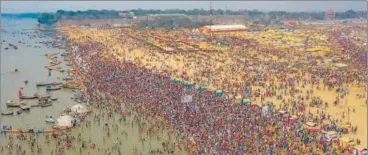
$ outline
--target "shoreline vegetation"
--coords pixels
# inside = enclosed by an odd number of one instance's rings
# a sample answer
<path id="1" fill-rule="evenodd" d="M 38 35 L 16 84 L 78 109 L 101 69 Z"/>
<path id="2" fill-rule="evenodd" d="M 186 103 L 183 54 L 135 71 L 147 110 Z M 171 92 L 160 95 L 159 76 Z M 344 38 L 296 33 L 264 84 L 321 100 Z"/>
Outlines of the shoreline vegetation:
<path id="1" fill-rule="evenodd" d="M 103 20 L 122 19 L 126 19 L 131 21 L 139 17 L 159 16 L 159 20 L 140 20 L 137 26 L 154 28 L 156 27 L 173 29 L 171 28 L 178 27 L 191 28 L 200 26 L 210 24 L 210 20 L 195 21 L 190 17 L 199 16 L 239 16 L 245 20 L 249 20 L 259 22 L 263 24 L 270 24 L 282 20 L 324 20 L 328 18 L 327 16 L 328 12 L 323 11 L 317 12 L 296 12 L 276 11 L 264 12 L 257 10 L 223 10 L 219 9 L 209 10 L 199 9 L 183 10 L 179 9 L 161 10 L 131 9 L 133 10 L 122 11 L 114 10 L 97 10 L 75 11 L 71 11 L 59 10 L 54 13 L 29 13 L 11 14 L 7 13 L 1 14 L 1 17 L 20 18 L 37 18 L 38 24 L 50 25 L 54 25 L 61 21 L 70 20 L 80 21 L 85 20 Z M 343 19 L 366 18 L 366 11 L 358 11 L 348 10 L 343 12 L 334 12 L 334 19 Z"/>

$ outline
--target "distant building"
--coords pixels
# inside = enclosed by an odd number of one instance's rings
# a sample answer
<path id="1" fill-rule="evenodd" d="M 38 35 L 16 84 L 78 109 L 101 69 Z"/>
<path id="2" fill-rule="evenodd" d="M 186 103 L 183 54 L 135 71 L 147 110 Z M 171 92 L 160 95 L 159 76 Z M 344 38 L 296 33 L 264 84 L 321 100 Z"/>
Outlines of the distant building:
<path id="1" fill-rule="evenodd" d="M 239 31 L 248 31 L 248 28 L 244 25 L 206 25 L 208 26 L 204 26 L 199 29 L 200 31 L 200 32 L 204 33 L 213 32 L 222 32 Z"/>
<path id="2" fill-rule="evenodd" d="M 162 17 L 171 17 L 180 18 L 187 17 L 187 15 L 183 14 L 149 14 L 147 15 L 148 19 L 153 20 L 158 19 Z"/>
<path id="3" fill-rule="evenodd" d="M 148 14 L 148 16 L 164 17 L 184 17 L 188 15 L 183 14 Z"/>

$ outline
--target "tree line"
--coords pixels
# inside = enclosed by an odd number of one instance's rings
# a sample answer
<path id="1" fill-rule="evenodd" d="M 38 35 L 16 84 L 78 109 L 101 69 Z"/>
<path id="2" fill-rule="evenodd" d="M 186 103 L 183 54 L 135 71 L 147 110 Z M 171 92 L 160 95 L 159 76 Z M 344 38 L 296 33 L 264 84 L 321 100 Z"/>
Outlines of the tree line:
<path id="1" fill-rule="evenodd" d="M 2 13 L 1 16 L 3 18 L 37 18 L 39 17 L 41 13 L 26 13 L 14 14 L 6 13 Z"/>
<path id="2" fill-rule="evenodd" d="M 187 10 L 175 9 L 166 10 L 152 9 L 149 10 L 145 9 L 133 9 L 129 11 L 133 15 L 123 17 L 119 15 L 120 11 L 114 10 L 97 10 L 75 11 L 71 11 L 59 10 L 54 13 L 43 13 L 39 15 L 37 19 L 40 24 L 53 24 L 62 19 L 80 20 L 87 19 L 109 19 L 130 18 L 134 15 L 135 16 L 143 16 L 153 14 L 173 14 L 196 15 L 246 15 L 249 19 L 256 18 L 266 18 L 270 20 L 283 18 L 284 19 L 291 19 L 300 20 L 304 19 L 317 20 L 323 20 L 327 18 L 324 12 L 296 12 L 276 11 L 264 12 L 257 10 L 240 10 L 236 11 L 232 10 L 226 10 L 216 9 L 212 10 L 196 9 Z M 366 11 L 357 11 L 350 10 L 343 12 L 336 12 L 334 18 L 339 19 L 364 18 L 366 18 Z"/>
<path id="3" fill-rule="evenodd" d="M 204 25 L 208 25 L 212 22 L 204 20 L 202 21 L 195 21 L 190 19 L 186 17 L 159 17 L 154 20 L 143 20 L 138 23 L 138 27 L 141 28 L 148 28 L 153 29 L 162 28 L 166 29 L 183 28 L 196 28 L 200 27 Z"/>

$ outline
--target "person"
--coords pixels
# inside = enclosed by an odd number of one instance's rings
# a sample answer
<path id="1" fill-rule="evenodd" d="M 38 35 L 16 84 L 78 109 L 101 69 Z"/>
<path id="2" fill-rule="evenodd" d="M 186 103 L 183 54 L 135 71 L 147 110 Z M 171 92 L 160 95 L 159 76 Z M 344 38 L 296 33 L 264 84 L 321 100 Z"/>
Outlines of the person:
<path id="1" fill-rule="evenodd" d="M 23 95 L 23 88 L 21 86 L 18 92 L 19 100 L 21 100 L 21 98 Z"/>
<path id="2" fill-rule="evenodd" d="M 27 84 L 28 82 L 28 80 L 25 80 L 24 83 Z"/>
<path id="3" fill-rule="evenodd" d="M 18 69 L 17 68 L 13 71 L 18 72 Z"/>

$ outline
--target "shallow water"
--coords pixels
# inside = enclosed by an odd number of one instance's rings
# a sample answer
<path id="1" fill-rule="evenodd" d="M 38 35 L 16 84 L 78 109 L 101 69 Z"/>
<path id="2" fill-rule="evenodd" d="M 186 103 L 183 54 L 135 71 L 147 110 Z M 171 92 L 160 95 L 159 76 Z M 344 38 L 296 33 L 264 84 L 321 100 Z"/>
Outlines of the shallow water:
<path id="1" fill-rule="evenodd" d="M 1 39 L 7 41 L 2 43 L 1 56 L 1 112 L 9 110 L 16 110 L 16 108 L 7 108 L 6 101 L 12 99 L 16 101 L 19 87 L 23 87 L 25 95 L 32 95 L 37 92 L 41 94 L 46 94 L 45 87 L 36 87 L 36 81 L 56 81 L 58 77 L 63 78 L 63 74 L 54 70 L 49 78 L 48 76 L 48 70 L 43 67 L 48 64 L 48 60 L 44 56 L 45 53 L 65 52 L 64 50 L 53 48 L 48 48 L 44 45 L 35 42 L 46 40 L 50 40 L 52 38 L 41 38 L 29 39 L 27 35 L 15 34 L 13 38 L 13 31 L 33 32 L 36 30 L 29 30 L 35 27 L 37 23 L 35 19 L 2 19 L 2 27 L 6 32 L 1 34 Z M 168 139 L 164 130 L 161 135 L 162 139 L 158 140 L 156 136 L 152 137 L 151 143 L 147 139 L 143 146 L 139 139 L 138 127 L 135 125 L 132 127 L 129 122 L 127 126 L 115 121 L 119 126 L 119 133 L 111 132 L 111 137 L 107 138 L 106 134 L 103 130 L 103 124 L 107 123 L 111 124 L 113 122 L 104 120 L 99 124 L 92 124 L 92 127 L 78 127 L 71 130 L 71 135 L 77 137 L 78 133 L 82 133 L 82 139 L 87 141 L 90 137 L 93 144 L 94 142 L 98 148 L 107 148 L 111 146 L 118 136 L 122 143 L 120 149 L 122 154 L 133 154 L 132 147 L 135 145 L 142 154 L 148 154 L 149 148 L 160 148 L 163 139 Z M 39 107 L 32 107 L 30 112 L 24 112 L 20 115 L 5 116 L 1 116 L 1 125 L 10 125 L 14 128 L 27 128 L 28 125 L 36 129 L 43 129 L 48 128 L 52 125 L 46 123 L 44 119 L 46 115 L 58 118 L 62 110 L 66 107 L 70 107 L 77 103 L 70 99 L 73 95 L 72 91 L 67 89 L 63 89 L 51 92 L 51 96 L 58 97 L 58 100 L 54 102 L 52 106 L 43 108 Z M 55 145 L 53 141 L 50 145 L 46 145 L 44 136 L 40 134 L 37 139 L 38 143 L 43 149 L 43 154 L 48 155 L 55 150 Z M 76 143 L 76 150 L 70 150 L 65 153 L 69 155 L 80 154 L 106 154 L 95 150 L 88 150 L 79 151 L 80 143 Z M 28 143 L 15 140 L 15 144 L 21 144 L 22 148 L 27 150 L 27 154 L 39 154 L 30 152 Z M 7 136 L 1 135 L 1 145 L 5 148 L 9 141 Z M 3 49 L 10 43 L 18 46 L 18 50 L 14 50 L 10 46 L 8 50 Z M 95 111 L 87 117 L 87 120 L 92 121 L 93 115 L 99 112 Z M 37 100 L 24 100 L 30 104 L 37 104 Z M 122 130 L 127 131 L 128 137 L 120 134 Z M 17 73 L 12 73 L 16 67 L 20 71 Z M 183 152 L 177 152 L 174 154 L 187 154 Z M 19 44 L 18 41 L 26 42 L 26 44 Z M 29 84 L 24 84 L 24 80 L 28 80 Z M 41 46 L 41 48 L 34 48 L 34 45 Z M 65 69 L 64 61 L 61 66 Z M 105 136 L 106 142 L 102 141 Z M 2 153 L 6 154 L 9 152 L 5 151 Z M 26 46 L 31 44 L 31 48 Z M 118 152 L 111 151 L 115 154 Z M 53 33 L 47 32 L 49 35 Z"/>
<path id="2" fill-rule="evenodd" d="M 49 53 L 61 52 L 64 50 L 52 48 L 48 48 L 41 44 L 36 42 L 43 40 L 48 40 L 51 38 L 39 39 L 41 38 L 29 39 L 26 35 L 16 34 L 14 38 L 11 32 L 16 31 L 31 32 L 35 30 L 23 30 L 29 28 L 30 29 L 36 26 L 36 21 L 28 19 L 22 20 L 2 19 L 2 25 L 7 33 L 2 32 L 1 39 L 7 41 L 2 44 L 1 55 L 1 111 L 16 110 L 13 108 L 7 108 L 6 103 L 7 100 L 17 100 L 18 96 L 18 89 L 23 86 L 25 95 L 32 95 L 37 92 L 41 94 L 46 94 L 45 87 L 36 87 L 36 81 L 56 81 L 57 77 L 61 77 L 64 75 L 60 72 L 52 71 L 50 78 L 48 76 L 48 70 L 43 66 L 49 63 L 47 59 L 45 59 L 44 54 Z M 48 126 L 44 120 L 46 115 L 53 116 L 55 119 L 59 114 L 62 108 L 76 104 L 69 98 L 73 95 L 70 90 L 65 89 L 65 90 L 51 92 L 50 95 L 58 97 L 58 100 L 50 107 L 43 108 L 39 107 L 33 107 L 29 113 L 22 113 L 21 115 L 5 116 L 1 116 L 1 124 L 11 125 L 15 128 L 25 128 L 28 124 L 37 128 L 44 128 Z M 4 50 L 4 48 L 10 43 L 18 46 L 18 50 L 11 48 Z M 37 104 L 37 100 L 25 100 L 26 103 L 33 104 Z M 26 44 L 19 44 L 18 41 L 20 41 L 23 39 Z M 20 71 L 17 73 L 12 72 L 16 68 Z M 29 81 L 29 84 L 24 84 L 25 79 Z M 41 48 L 34 48 L 33 46 L 41 46 Z M 31 45 L 32 47 L 27 47 L 27 45 Z M 16 25 L 11 27 L 8 25 Z"/>

